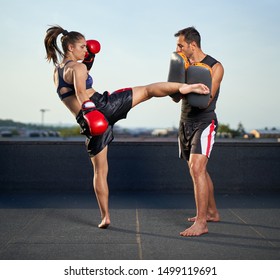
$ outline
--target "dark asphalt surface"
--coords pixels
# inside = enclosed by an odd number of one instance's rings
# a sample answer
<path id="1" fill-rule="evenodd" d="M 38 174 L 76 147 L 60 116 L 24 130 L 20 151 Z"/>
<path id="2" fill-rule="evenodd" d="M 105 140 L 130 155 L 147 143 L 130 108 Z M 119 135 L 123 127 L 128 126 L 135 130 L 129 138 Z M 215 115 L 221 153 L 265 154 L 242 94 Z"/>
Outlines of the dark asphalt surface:
<path id="1" fill-rule="evenodd" d="M 90 192 L 55 193 L 39 192 L 22 192 L 5 192 L 0 194 L 0 260 L 7 260 L 280 260 L 280 193 L 240 194 L 216 194 L 216 198 L 221 217 L 221 223 L 208 223 L 209 233 L 199 237 L 181 237 L 178 233 L 190 225 L 185 218 L 194 215 L 194 202 L 193 195 L 189 193 L 125 192 L 112 192 L 110 196 L 111 224 L 107 230 L 96 228 L 101 219 L 94 194 Z"/>

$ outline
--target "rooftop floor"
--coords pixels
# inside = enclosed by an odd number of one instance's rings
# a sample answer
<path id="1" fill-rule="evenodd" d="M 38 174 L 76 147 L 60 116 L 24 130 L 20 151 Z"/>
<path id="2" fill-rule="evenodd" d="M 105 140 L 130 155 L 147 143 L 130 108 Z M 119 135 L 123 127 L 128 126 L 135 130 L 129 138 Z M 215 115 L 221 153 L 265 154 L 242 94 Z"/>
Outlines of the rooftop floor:
<path id="1" fill-rule="evenodd" d="M 194 202 L 193 195 L 184 193 L 144 192 L 112 192 L 110 197 L 111 223 L 110 227 L 104 231 L 96 226 L 100 221 L 100 216 L 94 194 L 90 192 L 55 193 L 33 192 L 28 193 L 22 192 L 7 192 L 1 193 L 0 200 L 0 260 L 7 260 L 176 260 L 280 260 L 280 192 L 254 195 L 236 194 L 217 194 L 216 198 L 221 217 L 221 223 L 208 223 L 209 233 L 198 237 L 181 237 L 179 233 L 191 224 L 185 221 L 187 217 L 194 215 Z"/>

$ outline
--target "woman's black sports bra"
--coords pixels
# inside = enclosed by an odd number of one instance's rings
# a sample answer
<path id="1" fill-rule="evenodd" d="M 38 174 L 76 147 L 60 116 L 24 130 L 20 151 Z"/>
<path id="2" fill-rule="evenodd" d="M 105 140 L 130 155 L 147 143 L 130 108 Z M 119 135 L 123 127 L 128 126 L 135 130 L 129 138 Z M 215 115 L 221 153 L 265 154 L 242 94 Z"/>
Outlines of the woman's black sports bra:
<path id="1" fill-rule="evenodd" d="M 57 92 L 60 99 L 62 100 L 68 97 L 76 94 L 75 91 L 74 85 L 72 84 L 67 83 L 63 78 L 63 74 L 65 66 L 70 62 L 72 61 L 70 60 L 66 62 L 62 68 L 58 67 L 57 66 L 58 76 L 58 83 Z M 86 81 L 86 89 L 88 89 L 92 88 L 93 80 L 91 76 L 89 74 Z M 71 89 L 67 92 L 62 94 L 60 92 L 61 88 L 65 88 L 63 87 Z"/>

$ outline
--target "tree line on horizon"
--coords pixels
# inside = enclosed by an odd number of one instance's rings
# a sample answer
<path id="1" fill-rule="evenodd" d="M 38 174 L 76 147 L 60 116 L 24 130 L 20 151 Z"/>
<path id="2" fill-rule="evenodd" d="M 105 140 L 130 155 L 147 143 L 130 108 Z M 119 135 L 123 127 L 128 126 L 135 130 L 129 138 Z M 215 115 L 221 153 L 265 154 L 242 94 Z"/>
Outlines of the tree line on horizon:
<path id="1" fill-rule="evenodd" d="M 20 130 L 24 129 L 29 130 L 54 130 L 59 132 L 61 136 L 66 137 L 72 136 L 76 136 L 80 135 L 80 130 L 79 126 L 74 124 L 71 126 L 67 126 L 45 125 L 43 126 L 39 124 L 17 122 L 10 119 L 5 119 L 7 120 L 0 119 L 0 128 L 5 129 L 5 128 L 10 130 L 12 134 L 12 135 L 16 136 L 20 134 Z M 218 132 L 222 134 L 222 133 L 231 135 L 233 138 L 243 136 L 246 132 L 244 127 L 242 123 L 240 122 L 236 130 L 231 128 L 229 124 L 227 124 L 219 123 Z"/>

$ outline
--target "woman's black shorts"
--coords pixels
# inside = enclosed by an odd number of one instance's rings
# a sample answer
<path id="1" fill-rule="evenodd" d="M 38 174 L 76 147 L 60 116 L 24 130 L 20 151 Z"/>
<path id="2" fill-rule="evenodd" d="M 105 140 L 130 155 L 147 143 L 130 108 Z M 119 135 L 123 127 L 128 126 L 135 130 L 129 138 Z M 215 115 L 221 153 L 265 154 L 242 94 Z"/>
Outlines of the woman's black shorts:
<path id="1" fill-rule="evenodd" d="M 108 127 L 104 134 L 96 136 L 91 136 L 87 124 L 84 119 L 81 110 L 76 118 L 81 128 L 81 133 L 87 136 L 86 145 L 89 156 L 92 157 L 96 155 L 101 151 L 109 144 L 111 143 L 114 138 L 113 133 L 113 127 L 116 122 L 122 119 L 125 119 L 128 113 L 132 107 L 132 88 L 125 88 L 116 91 L 110 94 L 107 91 L 102 94 L 95 92 L 90 98 L 94 103 L 99 111 L 105 116 L 109 123 Z"/>

